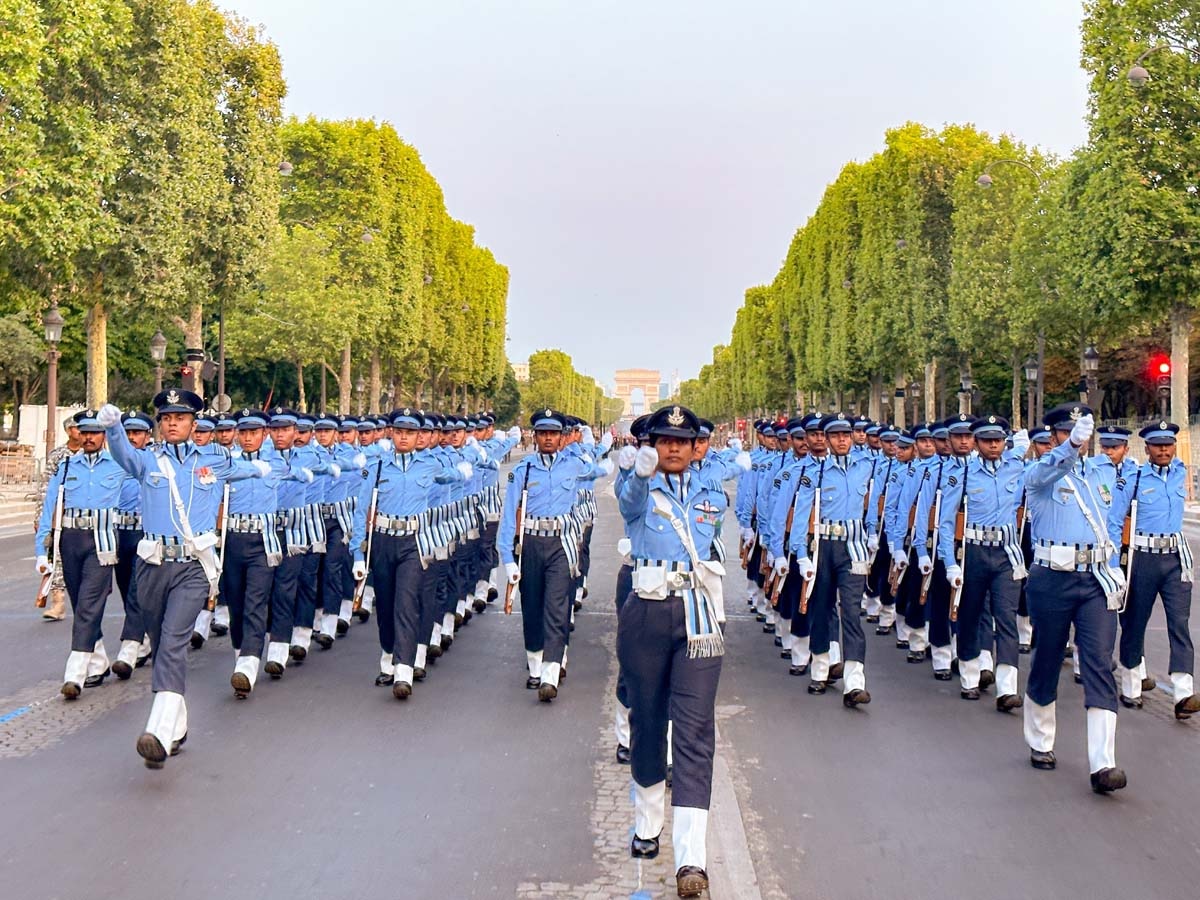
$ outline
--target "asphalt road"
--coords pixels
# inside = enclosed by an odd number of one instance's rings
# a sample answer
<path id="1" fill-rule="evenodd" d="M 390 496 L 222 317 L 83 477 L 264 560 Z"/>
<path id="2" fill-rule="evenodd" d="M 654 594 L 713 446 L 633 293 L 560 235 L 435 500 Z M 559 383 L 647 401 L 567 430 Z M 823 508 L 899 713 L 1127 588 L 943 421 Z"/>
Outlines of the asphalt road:
<path id="1" fill-rule="evenodd" d="M 5 897 L 147 900 L 229 897 L 665 897 L 663 871 L 634 867 L 623 852 L 632 816 L 625 794 L 627 773 L 611 760 L 612 593 L 619 528 L 613 499 L 603 496 L 594 545 L 591 595 L 571 644 L 569 675 L 557 702 L 545 706 L 525 690 L 519 614 L 507 618 L 495 607 L 475 618 L 406 704 L 372 684 L 379 653 L 373 621 L 275 682 L 264 679 L 249 700 L 237 702 L 227 684 L 233 658 L 226 638 L 192 654 L 188 693 L 190 729 L 187 747 L 160 772 L 145 770 L 133 747 L 149 708 L 148 669 L 89 691 L 73 705 L 56 698 L 69 640 L 69 623 L 44 624 L 32 606 L 34 582 L 29 538 L 0 540 L 0 883 Z M 936 683 L 925 666 L 908 666 L 890 638 L 869 637 L 867 672 L 873 703 L 863 711 L 845 711 L 836 692 L 811 698 L 739 600 L 744 593 L 740 570 L 728 579 L 728 650 L 718 704 L 723 766 L 728 769 L 754 877 L 719 880 L 727 864 L 713 860 L 714 896 L 876 898 L 911 895 L 1108 900 L 1196 898 L 1200 842 L 1200 724 L 1174 722 L 1166 693 L 1155 691 L 1142 712 L 1121 712 L 1117 753 L 1131 786 L 1114 797 L 1097 797 L 1088 790 L 1082 695 L 1065 665 L 1059 706 L 1058 771 L 1031 770 L 1018 716 L 998 714 L 989 699 L 973 704 L 959 700 L 957 683 Z M 1164 681 L 1167 650 L 1161 616 L 1150 623 L 1150 669 Z M 121 609 L 114 598 L 106 622 L 110 654 L 116 649 Z"/>

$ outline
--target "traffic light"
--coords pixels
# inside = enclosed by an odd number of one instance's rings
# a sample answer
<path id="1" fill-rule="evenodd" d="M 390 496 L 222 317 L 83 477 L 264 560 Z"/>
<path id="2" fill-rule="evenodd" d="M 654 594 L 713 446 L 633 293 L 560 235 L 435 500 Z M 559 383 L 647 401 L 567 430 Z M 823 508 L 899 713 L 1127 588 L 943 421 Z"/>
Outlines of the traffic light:
<path id="1" fill-rule="evenodd" d="M 1157 389 L 1160 394 L 1169 394 L 1171 385 L 1171 361 L 1168 355 L 1160 353 L 1154 355 L 1150 361 L 1150 375 Z"/>

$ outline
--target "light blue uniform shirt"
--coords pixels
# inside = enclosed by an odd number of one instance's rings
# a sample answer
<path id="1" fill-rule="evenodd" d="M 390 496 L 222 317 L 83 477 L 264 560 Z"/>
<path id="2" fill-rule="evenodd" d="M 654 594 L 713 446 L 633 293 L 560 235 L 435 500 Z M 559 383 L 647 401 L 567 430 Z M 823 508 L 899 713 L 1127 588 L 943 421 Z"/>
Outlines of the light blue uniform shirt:
<path id="1" fill-rule="evenodd" d="M 558 453 L 552 455 L 533 453 L 520 460 L 508 474 L 506 498 L 497 534 L 497 547 L 502 564 L 514 563 L 513 546 L 517 530 L 516 513 L 523 489 L 528 489 L 527 504 L 523 515 L 534 518 L 551 518 L 569 515 L 574 506 L 579 488 L 595 478 L 593 466 L 587 466 L 578 458 Z"/>
<path id="2" fill-rule="evenodd" d="M 864 500 L 871 475 L 871 464 L 866 458 L 837 457 L 831 454 L 819 466 L 806 468 L 800 479 L 795 502 L 795 514 L 789 550 L 799 558 L 807 558 L 807 527 L 797 527 L 797 523 L 806 523 L 811 519 L 814 500 L 819 484 L 821 493 L 821 523 L 861 521 Z M 875 523 L 869 516 L 864 531 L 868 537 L 875 532 Z"/>
<path id="3" fill-rule="evenodd" d="M 35 554 L 46 555 L 47 539 L 53 527 L 53 520 L 59 485 L 64 485 L 64 509 L 116 509 L 125 479 L 125 473 L 108 450 L 103 449 L 92 455 L 79 450 L 60 464 L 48 483 L 35 540 Z"/>
<path id="4" fill-rule="evenodd" d="M 1077 497 L 1082 501 L 1106 538 L 1107 505 L 1102 498 L 1102 476 L 1087 469 L 1076 448 L 1067 440 L 1046 453 L 1025 471 L 1027 506 L 1031 513 L 1031 535 L 1035 545 L 1039 540 L 1052 541 L 1058 544 L 1096 545 L 1100 540 L 1081 511 Z"/>
<path id="5" fill-rule="evenodd" d="M 1022 501 L 1025 468 L 1022 462 L 1010 456 L 1002 458 L 995 462 L 987 462 L 976 456 L 968 459 L 965 469 L 957 463 L 944 479 L 942 490 L 942 504 L 938 530 L 938 552 L 944 561 L 954 560 L 955 527 L 958 510 L 962 501 L 965 478 L 966 492 L 966 526 L 980 528 L 998 529 L 1009 526 L 1016 532 L 1016 512 Z"/>
<path id="6" fill-rule="evenodd" d="M 1138 502 L 1137 531 L 1146 534 L 1165 535 L 1181 533 L 1186 498 L 1188 474 L 1187 467 L 1176 457 L 1164 468 L 1146 462 L 1115 484 L 1114 499 L 1107 516 L 1107 531 L 1116 546 L 1120 547 L 1124 520 L 1136 492 Z"/>
<path id="7" fill-rule="evenodd" d="M 691 557 L 668 519 L 656 512 L 654 503 L 650 496 L 651 490 L 669 497 L 674 514 L 686 524 L 700 560 L 715 559 L 713 546 L 727 503 L 724 493 L 690 471 L 680 475 L 666 475 L 657 471 L 648 479 L 635 474 L 625 480 L 619 498 L 619 507 L 629 533 L 632 556 L 639 559 L 690 563 Z"/>

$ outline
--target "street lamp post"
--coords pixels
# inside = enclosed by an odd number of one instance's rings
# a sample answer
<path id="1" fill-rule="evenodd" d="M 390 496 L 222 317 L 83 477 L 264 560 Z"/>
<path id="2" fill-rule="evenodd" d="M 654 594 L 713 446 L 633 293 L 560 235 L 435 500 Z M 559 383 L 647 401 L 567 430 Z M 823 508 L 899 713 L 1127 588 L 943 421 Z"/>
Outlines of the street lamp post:
<path id="1" fill-rule="evenodd" d="M 360 376 L 356 381 L 354 387 L 356 398 L 357 412 L 360 417 L 363 413 L 363 400 L 366 387 L 365 380 Z"/>
<path id="2" fill-rule="evenodd" d="M 920 400 L 922 389 L 921 383 L 915 380 L 908 385 L 907 391 L 908 395 L 913 401 L 912 421 L 914 425 L 920 420 Z"/>
<path id="3" fill-rule="evenodd" d="M 972 411 L 972 401 L 974 385 L 972 375 L 968 372 L 964 372 L 961 377 L 961 383 L 958 393 L 960 409 L 960 413 L 970 415 Z"/>
<path id="4" fill-rule="evenodd" d="M 160 393 L 162 389 L 163 373 L 163 364 L 165 360 L 167 345 L 167 340 L 159 329 L 150 341 L 150 356 L 154 366 L 155 381 L 154 394 Z"/>
<path id="5" fill-rule="evenodd" d="M 1039 367 L 1038 360 L 1031 356 L 1024 363 L 1023 367 L 1026 381 L 1027 403 L 1027 428 L 1033 427 L 1035 423 L 1035 400 L 1036 386 L 1039 374 Z"/>
<path id="6" fill-rule="evenodd" d="M 1101 418 L 1102 393 L 1099 388 L 1097 374 L 1100 361 L 1100 356 L 1094 344 L 1089 344 L 1082 356 L 1082 365 L 1086 390 L 1085 403 L 1093 409 L 1093 414 L 1097 419 Z M 1089 442 L 1089 456 L 1094 452 L 1094 437 Z"/>
<path id="7" fill-rule="evenodd" d="M 46 340 L 48 344 L 47 357 L 48 368 L 47 379 L 47 422 L 45 440 L 46 445 L 45 449 L 47 465 L 56 441 L 57 397 L 57 370 L 59 354 L 57 347 L 61 339 L 64 320 L 56 304 L 54 304 L 45 313 L 42 320 Z"/>

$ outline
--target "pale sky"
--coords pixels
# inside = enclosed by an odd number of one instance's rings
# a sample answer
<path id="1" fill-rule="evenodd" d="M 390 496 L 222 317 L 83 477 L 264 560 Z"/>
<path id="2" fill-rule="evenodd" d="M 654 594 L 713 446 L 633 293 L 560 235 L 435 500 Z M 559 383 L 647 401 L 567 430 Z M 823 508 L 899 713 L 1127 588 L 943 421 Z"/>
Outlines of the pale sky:
<path id="1" fill-rule="evenodd" d="M 442 185 L 451 215 L 476 226 L 477 239 L 510 268 L 509 358 L 522 361 L 535 349 L 557 347 L 572 355 L 577 368 L 607 383 L 619 367 L 649 367 L 690 378 L 728 336 L 745 288 L 772 280 L 792 239 L 846 161 L 865 159 L 882 148 L 884 130 L 912 119 L 934 127 L 964 121 L 1064 155 L 1085 142 L 1086 79 L 1078 64 L 1081 3 L 1076 0 L 525 0 L 226 0 L 224 6 L 265 27 L 283 55 L 289 113 L 329 118 L 368 117 L 391 122 Z"/>

